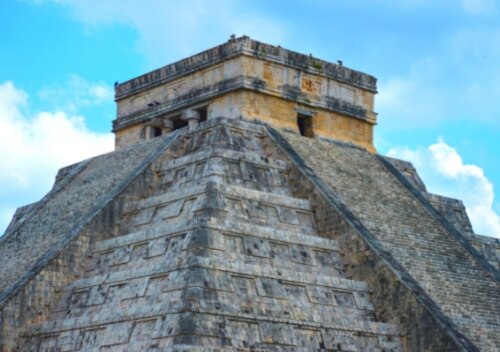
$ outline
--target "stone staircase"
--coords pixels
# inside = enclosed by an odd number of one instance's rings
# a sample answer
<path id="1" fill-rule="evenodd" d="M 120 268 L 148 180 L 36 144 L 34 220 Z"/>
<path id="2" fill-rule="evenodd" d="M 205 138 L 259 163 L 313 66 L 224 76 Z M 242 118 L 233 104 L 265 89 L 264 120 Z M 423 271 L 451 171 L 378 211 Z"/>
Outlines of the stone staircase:
<path id="1" fill-rule="evenodd" d="M 426 294 L 435 304 L 437 314 L 443 316 L 482 351 L 497 351 L 500 344 L 500 335 L 499 328 L 500 286 L 492 273 L 482 263 L 485 259 L 475 257 L 466 246 L 472 246 L 465 238 L 462 244 L 449 233 L 445 225 L 436 218 L 425 207 L 395 176 L 380 160 L 377 156 L 364 150 L 340 143 L 300 137 L 287 133 L 282 135 L 291 147 L 314 173 L 327 184 L 341 203 L 345 205 L 356 219 L 363 224 L 375 243 L 386 253 L 399 263 L 401 269 L 411 276 Z"/>
<path id="2" fill-rule="evenodd" d="M 343 261 L 336 241 L 318 236 L 319 231 L 310 200 L 293 197 L 291 190 L 288 161 L 268 158 L 263 130 L 258 126 L 241 123 L 223 124 L 208 122 L 206 126 L 183 136 L 153 166 L 156 175 L 152 185 L 153 193 L 149 198 L 127 202 L 121 225 L 121 235 L 96 243 L 90 254 L 84 277 L 66 286 L 48 320 L 31 328 L 24 338 L 23 351 L 251 351 L 402 351 L 399 328 L 394 325 L 376 321 L 370 298 L 370 290 L 365 282 L 347 279 L 343 271 Z"/>

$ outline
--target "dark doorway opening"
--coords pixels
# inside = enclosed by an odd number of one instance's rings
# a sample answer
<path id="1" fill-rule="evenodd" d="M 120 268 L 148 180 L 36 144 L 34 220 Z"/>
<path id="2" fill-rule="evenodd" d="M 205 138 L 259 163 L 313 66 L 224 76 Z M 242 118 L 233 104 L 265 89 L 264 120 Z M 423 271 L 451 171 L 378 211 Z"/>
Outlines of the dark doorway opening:
<path id="1" fill-rule="evenodd" d="M 186 120 L 181 120 L 180 115 L 172 119 L 173 121 L 173 130 L 175 130 L 188 126 L 188 121 Z"/>
<path id="2" fill-rule="evenodd" d="M 314 135 L 312 123 L 312 116 L 303 115 L 298 113 L 297 118 L 297 122 L 300 133 L 303 136 L 312 138 Z"/>
<path id="3" fill-rule="evenodd" d="M 157 137 L 162 135 L 162 129 L 157 127 L 154 127 L 153 130 L 153 137 Z"/>
<path id="4" fill-rule="evenodd" d="M 202 122 L 207 120 L 207 114 L 208 116 L 207 110 L 207 106 L 204 106 L 197 109 L 195 109 L 199 114 L 200 115 L 200 119 L 199 122 Z"/>

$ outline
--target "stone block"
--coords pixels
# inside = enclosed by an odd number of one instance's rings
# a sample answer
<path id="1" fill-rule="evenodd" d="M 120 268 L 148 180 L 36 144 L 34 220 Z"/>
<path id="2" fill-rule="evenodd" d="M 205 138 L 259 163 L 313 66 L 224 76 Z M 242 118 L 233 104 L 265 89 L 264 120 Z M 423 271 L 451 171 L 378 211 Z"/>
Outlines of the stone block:
<path id="1" fill-rule="evenodd" d="M 275 279 L 265 278 L 261 278 L 256 281 L 257 287 L 257 291 L 260 296 L 263 296 L 277 298 L 282 298 L 282 299 L 286 298 L 286 292 L 283 287 L 282 283 Z"/>

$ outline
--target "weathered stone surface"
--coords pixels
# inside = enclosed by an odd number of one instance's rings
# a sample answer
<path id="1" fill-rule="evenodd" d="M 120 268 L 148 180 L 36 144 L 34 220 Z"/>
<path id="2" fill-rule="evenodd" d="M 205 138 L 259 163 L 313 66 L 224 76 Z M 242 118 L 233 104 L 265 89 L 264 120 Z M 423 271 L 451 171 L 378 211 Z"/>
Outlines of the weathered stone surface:
<path id="1" fill-rule="evenodd" d="M 373 97 L 376 79 L 365 74 L 243 37 L 117 86 L 118 118 L 114 123 L 120 150 L 61 169 L 51 192 L 39 202 L 19 209 L 0 243 L 0 256 L 6 265 L 0 267 L 0 351 L 454 351 L 497 351 L 500 345 L 499 241 L 474 234 L 461 201 L 429 194 L 411 163 L 372 154 Z"/>
<path id="2" fill-rule="evenodd" d="M 0 268 L 0 289 L 3 291 L 14 285 L 16 281 L 48 251 L 57 243 L 84 217 L 119 184 L 124 182 L 129 174 L 151 154 L 156 152 L 161 143 L 158 139 L 126 149 L 118 153 L 110 153 L 97 158 L 82 162 L 82 166 L 74 169 L 74 174 L 65 177 L 70 179 L 67 183 L 59 182 L 50 193 L 30 209 L 30 213 L 23 222 L 19 222 L 10 228 L 1 239 L 0 256 L 5 262 Z"/>
<path id="3" fill-rule="evenodd" d="M 51 192 L 35 205 L 18 221 L 10 226 L 8 232 L 1 238 L 0 252 L 6 263 L 0 267 L 0 282 L 2 286 L 0 297 L 0 344 L 9 350 L 18 340 L 20 334 L 33 323 L 44 319 L 58 299 L 58 291 L 65 285 L 81 275 L 86 259 L 88 248 L 97 240 L 116 235 L 125 198 L 141 197 L 149 192 L 150 176 L 148 169 L 153 159 L 164 150 L 173 138 L 169 138 L 162 141 L 158 140 L 142 143 L 118 153 L 111 153 L 83 162 L 72 168 L 72 171 L 57 182 Z"/>
<path id="4" fill-rule="evenodd" d="M 500 270 L 500 239 L 483 236 L 474 234 L 470 240 L 471 243 L 490 263 L 493 266 L 498 270 Z"/>
<path id="5" fill-rule="evenodd" d="M 360 228 L 364 228 L 372 243 L 377 245 L 381 251 L 390 255 L 400 269 L 410 276 L 430 301 L 436 305 L 436 316 L 444 314 L 443 323 L 447 321 L 458 328 L 457 339 L 462 334 L 480 349 L 495 351 L 500 344 L 500 336 L 498 326 L 500 300 L 500 288 L 498 284 L 498 271 L 487 265 L 485 258 L 472 248 L 472 245 L 464 235 L 460 243 L 454 234 L 450 233 L 445 224 L 432 216 L 419 200 L 401 184 L 376 156 L 360 149 L 345 146 L 341 144 L 297 137 L 291 134 L 285 134 L 286 140 L 298 155 L 331 190 L 338 203 L 348 208 L 353 217 L 349 222 L 361 221 Z"/>
<path id="6" fill-rule="evenodd" d="M 369 75 L 335 64 L 255 41 L 247 37 L 241 37 L 214 48 L 120 84 L 116 88 L 116 99 L 118 107 L 117 118 L 113 123 L 113 129 L 116 133 L 116 146 L 119 148 L 156 135 L 149 130 L 151 126 L 160 127 L 163 121 L 177 121 L 186 120 L 186 111 L 190 111 L 189 116 L 197 115 L 201 121 L 202 114 L 209 119 L 216 117 L 258 119 L 282 128 L 288 128 L 298 133 L 302 130 L 297 124 L 298 119 L 308 115 L 308 133 L 317 137 L 334 138 L 356 144 L 373 151 L 373 126 L 376 122 L 376 114 L 373 110 L 376 90 L 376 79 Z M 197 120 L 189 119 L 192 126 Z"/>
<path id="7" fill-rule="evenodd" d="M 186 345 L 201 348 L 284 350 L 361 350 L 365 348 L 382 349 L 392 340 L 392 351 L 402 350 L 399 327 L 376 321 L 370 299 L 370 290 L 366 283 L 346 278 L 337 244 L 334 240 L 319 237 L 310 200 L 293 197 L 289 179 L 290 165 L 285 161 L 268 157 L 263 145 L 264 131 L 261 126 L 221 120 L 208 123 L 173 143 L 161 158 L 153 163 L 155 175 L 151 188 L 157 190 L 145 198 L 129 201 L 125 205 L 118 236 L 97 242 L 92 248 L 84 276 L 63 288 L 49 318 L 31 325 L 21 342 L 24 349 L 35 345 L 34 350 L 76 350 L 140 348 L 147 349 L 153 346 L 161 350 Z M 182 150 L 183 158 L 171 159 L 172 150 Z M 203 145 L 192 142 L 198 138 L 214 141 Z M 170 178 L 169 174 L 184 176 Z M 265 165 L 261 173 L 256 170 Z"/>

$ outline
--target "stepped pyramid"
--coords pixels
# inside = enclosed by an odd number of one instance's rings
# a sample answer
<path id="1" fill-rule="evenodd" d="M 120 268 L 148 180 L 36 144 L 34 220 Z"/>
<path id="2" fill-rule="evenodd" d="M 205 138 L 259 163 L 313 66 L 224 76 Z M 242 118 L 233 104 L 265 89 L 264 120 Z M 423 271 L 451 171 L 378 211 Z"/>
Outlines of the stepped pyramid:
<path id="1" fill-rule="evenodd" d="M 377 155 L 371 138 L 377 115 L 372 110 L 377 81 L 371 75 L 242 37 L 116 86 L 117 116 L 113 126 L 116 137 L 116 151 L 60 169 L 52 190 L 39 202 L 19 208 L 0 243 L 0 351 L 417 351 L 497 351 L 500 347 L 499 241 L 474 234 L 461 201 L 430 194 L 410 163 Z"/>

